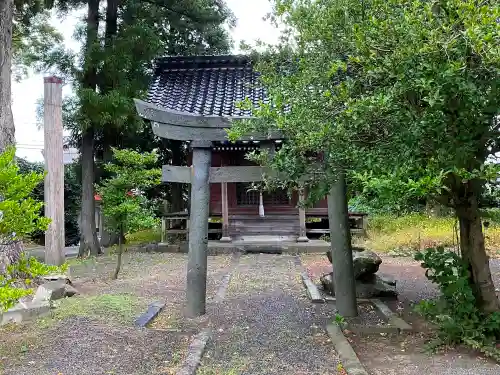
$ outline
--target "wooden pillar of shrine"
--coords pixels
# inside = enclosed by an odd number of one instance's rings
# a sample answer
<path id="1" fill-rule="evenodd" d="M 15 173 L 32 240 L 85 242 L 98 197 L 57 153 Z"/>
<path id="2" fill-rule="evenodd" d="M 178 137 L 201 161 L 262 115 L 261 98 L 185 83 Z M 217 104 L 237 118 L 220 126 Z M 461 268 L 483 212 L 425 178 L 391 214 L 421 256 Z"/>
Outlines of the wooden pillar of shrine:
<path id="1" fill-rule="evenodd" d="M 229 222 L 228 205 L 227 182 L 222 182 L 221 185 L 222 212 L 223 223 L 222 226 L 222 236 L 220 240 L 222 242 L 231 242 L 232 240 L 229 234 Z"/>
<path id="2" fill-rule="evenodd" d="M 222 224 L 222 235 L 220 241 L 223 242 L 231 242 L 232 240 L 229 233 L 229 214 L 227 186 L 227 182 L 222 180 L 221 185 L 221 206 L 223 223 Z M 226 166 L 223 158 L 221 162 L 221 167 Z"/>
<path id="3" fill-rule="evenodd" d="M 305 200 L 305 194 L 303 189 L 300 189 L 299 192 L 299 237 L 297 238 L 297 242 L 308 242 L 309 240 L 307 236 L 306 227 L 306 217 L 305 206 L 304 208 L 303 203 Z"/>

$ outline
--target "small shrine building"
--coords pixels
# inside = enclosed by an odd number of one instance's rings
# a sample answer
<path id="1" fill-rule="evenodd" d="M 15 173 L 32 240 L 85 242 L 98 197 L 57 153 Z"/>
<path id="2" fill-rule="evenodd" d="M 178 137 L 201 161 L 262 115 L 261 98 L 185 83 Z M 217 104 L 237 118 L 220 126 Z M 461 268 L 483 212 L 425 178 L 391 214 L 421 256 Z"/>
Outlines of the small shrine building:
<path id="1" fill-rule="evenodd" d="M 251 134 L 234 143 L 228 142 L 226 129 L 230 127 L 233 119 L 251 118 L 251 110 L 242 109 L 237 103 L 247 99 L 256 104 L 268 100 L 264 89 L 259 85 L 258 74 L 254 69 L 252 59 L 246 56 L 194 56 L 190 57 L 165 57 L 157 60 L 154 76 L 145 101 L 136 100 L 136 107 L 140 116 L 150 121 L 154 132 L 159 137 L 183 141 L 190 144 L 189 166 L 177 166 L 167 165 L 163 167 L 162 182 L 167 183 L 184 183 L 192 185 L 189 213 L 170 213 L 167 218 L 176 220 L 185 219 L 187 226 L 182 229 L 169 229 L 172 233 L 189 232 L 193 224 L 193 215 L 199 216 L 198 205 L 203 205 L 202 212 L 203 217 L 220 218 L 217 224 L 211 224 L 207 234 L 224 242 L 251 240 L 257 238 L 277 238 L 283 241 L 308 242 L 308 236 L 318 237 L 328 233 L 328 206 L 326 197 L 307 209 L 298 208 L 299 195 L 296 191 L 290 195 L 284 190 L 265 192 L 251 189 L 252 185 L 263 180 L 264 168 L 250 162 L 245 156 L 249 151 L 265 149 L 271 153 L 279 150 L 284 141 L 279 133 L 269 134 Z M 364 231 L 364 214 L 350 213 L 353 231 Z M 197 169 L 197 164 L 206 166 Z"/>

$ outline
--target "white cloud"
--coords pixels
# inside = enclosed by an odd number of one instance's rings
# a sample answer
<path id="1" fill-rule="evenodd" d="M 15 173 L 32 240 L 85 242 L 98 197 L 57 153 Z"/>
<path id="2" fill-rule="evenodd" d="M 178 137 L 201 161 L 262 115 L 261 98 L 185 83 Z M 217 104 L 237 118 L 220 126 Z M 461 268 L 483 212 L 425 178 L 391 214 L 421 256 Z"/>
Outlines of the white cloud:
<path id="1" fill-rule="evenodd" d="M 16 140 L 18 144 L 17 155 L 33 161 L 43 161 L 42 151 L 43 147 L 43 129 L 38 129 L 37 125 L 36 110 L 38 100 L 43 97 L 43 75 L 34 74 L 20 82 L 14 82 L 12 90 L 13 100 L 12 108 L 16 127 Z M 274 43 L 278 40 L 279 32 L 267 21 L 262 20 L 271 10 L 270 0 L 254 0 L 250 1 L 234 0 L 226 0 L 227 4 L 233 11 L 237 19 L 237 24 L 231 33 L 235 43 L 234 53 L 239 53 L 239 45 L 241 41 L 252 44 L 257 40 L 261 40 L 267 43 Z M 82 12 L 78 12 L 62 20 L 54 18 L 53 23 L 65 37 L 65 44 L 66 48 L 79 49 L 79 44 L 72 38 L 78 19 L 82 16 Z M 63 94 L 68 94 L 68 88 L 63 89 Z"/>

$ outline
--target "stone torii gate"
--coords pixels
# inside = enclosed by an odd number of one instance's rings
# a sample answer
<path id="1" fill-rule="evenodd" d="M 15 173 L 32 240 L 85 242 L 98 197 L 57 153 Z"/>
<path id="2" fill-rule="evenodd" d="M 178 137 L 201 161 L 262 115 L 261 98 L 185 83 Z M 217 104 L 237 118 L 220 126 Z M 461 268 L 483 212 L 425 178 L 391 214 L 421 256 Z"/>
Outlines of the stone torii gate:
<path id="1" fill-rule="evenodd" d="M 243 56 L 199 56 L 195 57 L 170 57 L 158 59 L 153 80 L 150 86 L 146 100 L 135 100 L 136 108 L 140 116 L 150 121 L 154 134 L 158 137 L 189 142 L 192 150 L 192 167 L 164 166 L 162 181 L 168 182 L 191 183 L 191 188 L 187 278 L 187 314 L 193 317 L 205 314 L 210 183 L 249 182 L 262 180 L 263 171 L 262 167 L 211 167 L 212 143 L 227 141 L 227 130 L 234 119 L 251 118 L 251 111 L 242 109 L 237 105 L 240 100 L 249 99 L 255 104 L 268 101 L 264 89 L 256 86 L 258 75 L 253 69 L 251 58 Z M 337 292 L 337 307 L 343 316 L 357 316 L 350 235 L 345 194 L 345 179 L 341 178 L 328 197 L 330 225 L 335 282 Z M 282 137 L 278 131 L 272 134 L 248 134 L 242 140 L 260 141 L 264 145 Z"/>

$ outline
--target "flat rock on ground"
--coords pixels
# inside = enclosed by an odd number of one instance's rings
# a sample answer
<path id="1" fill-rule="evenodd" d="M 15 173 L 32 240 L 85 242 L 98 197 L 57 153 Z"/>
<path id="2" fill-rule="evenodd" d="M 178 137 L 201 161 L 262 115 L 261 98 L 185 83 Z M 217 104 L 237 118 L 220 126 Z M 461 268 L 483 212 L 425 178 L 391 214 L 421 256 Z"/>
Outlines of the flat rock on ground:
<path id="1" fill-rule="evenodd" d="M 300 267 L 296 265 L 294 257 L 285 255 L 273 255 L 255 254 L 241 257 L 239 265 L 234 272 L 224 300 L 221 304 L 212 306 L 210 312 L 214 335 L 208 346 L 197 374 L 267 374 L 271 375 L 286 374 L 332 374 L 336 369 L 338 360 L 325 329 L 326 323 L 331 321 L 335 313 L 333 305 L 323 304 L 312 305 L 306 296 L 300 277 Z"/>

